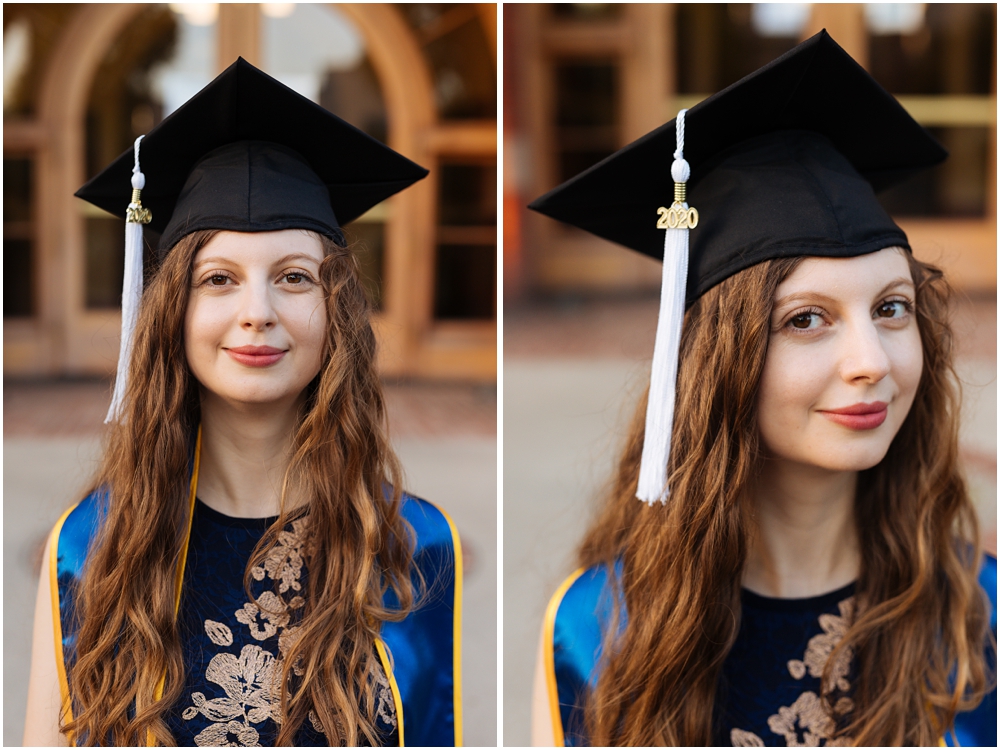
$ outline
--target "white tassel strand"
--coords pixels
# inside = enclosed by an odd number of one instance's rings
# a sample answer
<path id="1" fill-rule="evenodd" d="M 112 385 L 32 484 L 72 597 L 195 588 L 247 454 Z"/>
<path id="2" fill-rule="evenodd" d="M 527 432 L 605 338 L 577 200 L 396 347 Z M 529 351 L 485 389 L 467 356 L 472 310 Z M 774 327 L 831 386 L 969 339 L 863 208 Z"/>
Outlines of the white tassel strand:
<path id="1" fill-rule="evenodd" d="M 690 165 L 683 159 L 685 109 L 678 114 L 676 124 L 677 142 L 671 174 L 675 182 L 675 201 L 669 210 L 660 208 L 661 219 L 657 226 L 666 228 L 660 305 L 646 416 L 645 435 L 636 497 L 652 506 L 657 501 L 665 503 L 669 494 L 667 478 L 675 404 L 678 361 L 687 283 L 689 240 L 689 228 L 697 226 L 697 212 L 685 203 L 686 183 L 690 176 Z"/>
<path id="2" fill-rule="evenodd" d="M 151 221 L 151 213 L 141 205 L 140 192 L 145 186 L 145 177 L 139 167 L 139 146 L 143 136 L 139 136 L 134 143 L 135 162 L 131 182 L 133 190 L 132 200 L 128 206 L 125 231 L 125 260 L 122 302 L 122 319 L 121 342 L 113 395 L 105 423 L 121 420 L 123 399 L 128 385 L 128 374 L 134 335 L 143 288 L 143 225 Z"/>

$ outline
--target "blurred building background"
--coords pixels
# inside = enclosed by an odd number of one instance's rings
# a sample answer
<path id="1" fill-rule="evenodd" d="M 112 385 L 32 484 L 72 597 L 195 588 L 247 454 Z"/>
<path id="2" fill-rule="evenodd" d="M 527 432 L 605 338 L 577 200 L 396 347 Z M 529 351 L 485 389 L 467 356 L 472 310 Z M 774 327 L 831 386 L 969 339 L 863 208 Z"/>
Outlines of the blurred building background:
<path id="1" fill-rule="evenodd" d="M 122 222 L 72 196 L 74 191 L 240 56 L 428 169 L 430 177 L 374 208 L 346 228 L 362 257 L 368 289 L 377 306 L 382 370 L 389 375 L 491 381 L 496 375 L 496 6 L 492 4 L 3 4 L 4 55 L 4 375 L 103 375 L 113 373 L 117 355 L 124 245 Z"/>
<path id="2" fill-rule="evenodd" d="M 4 289 L 4 746 L 20 745 L 23 728 L 34 603 L 44 540 L 61 512 L 83 495 L 97 468 L 119 339 L 124 223 L 72 197 L 75 190 L 240 56 L 430 170 L 430 177 L 369 211 L 345 229 L 362 262 L 365 283 L 378 312 L 375 320 L 393 445 L 403 464 L 407 489 L 448 510 L 462 537 L 465 559 L 463 683 L 466 744 L 495 746 L 497 719 L 496 420 L 497 6 L 493 4 L 7 4 L 3 4 Z"/>
<path id="3" fill-rule="evenodd" d="M 966 290 L 992 290 L 996 285 L 996 4 L 572 4 L 504 6 L 505 77 L 504 106 L 505 295 L 560 291 L 624 291 L 659 288 L 659 265 L 593 236 L 523 210 L 523 205 L 710 95 L 730 85 L 824 28 L 947 147 L 951 155 L 943 165 L 887 192 L 880 198 L 908 235 L 918 256 L 942 262 L 954 284 Z"/>
<path id="4" fill-rule="evenodd" d="M 504 5 L 504 172 L 503 176 L 504 248 L 504 743 L 528 744 L 532 674 L 545 602 L 574 566 L 574 551 L 609 480 L 639 396 L 648 383 L 657 316 L 661 265 L 646 257 L 524 209 L 528 202 L 675 116 L 677 112 L 730 85 L 824 28 L 946 146 L 952 156 L 943 165 L 880 196 L 886 208 L 906 231 L 918 257 L 942 264 L 957 291 L 953 313 L 957 342 L 957 368 L 964 395 L 961 428 L 961 461 L 980 517 L 985 547 L 996 551 L 996 69 L 996 5 L 992 4 L 614 4 Z"/>

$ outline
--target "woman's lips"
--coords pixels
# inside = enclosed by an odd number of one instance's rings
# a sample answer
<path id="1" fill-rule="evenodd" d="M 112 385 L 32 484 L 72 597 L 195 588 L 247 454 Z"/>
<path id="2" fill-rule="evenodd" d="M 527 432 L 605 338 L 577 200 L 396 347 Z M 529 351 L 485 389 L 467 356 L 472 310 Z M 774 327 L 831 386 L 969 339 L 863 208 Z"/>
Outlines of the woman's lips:
<path id="1" fill-rule="evenodd" d="M 238 363 L 252 367 L 266 367 L 276 363 L 286 354 L 286 350 L 265 346 L 243 346 L 224 349 Z"/>
<path id="2" fill-rule="evenodd" d="M 832 421 L 848 428 L 858 430 L 867 430 L 876 428 L 882 424 L 887 417 L 887 404 L 883 402 L 874 402 L 866 404 L 861 403 L 835 410 L 819 410 L 823 415 Z"/>

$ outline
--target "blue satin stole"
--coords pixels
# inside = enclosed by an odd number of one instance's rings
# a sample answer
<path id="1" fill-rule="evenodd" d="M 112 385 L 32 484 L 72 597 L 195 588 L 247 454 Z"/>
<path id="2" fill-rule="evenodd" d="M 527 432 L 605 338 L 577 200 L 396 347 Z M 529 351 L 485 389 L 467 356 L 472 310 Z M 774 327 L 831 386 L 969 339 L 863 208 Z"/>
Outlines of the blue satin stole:
<path id="1" fill-rule="evenodd" d="M 585 746 L 589 744 L 583 720 L 583 707 L 586 696 L 595 688 L 600 667 L 605 634 L 612 623 L 613 605 L 608 567 L 596 566 L 575 573 L 567 579 L 551 599 L 546 616 L 543 652 L 555 745 L 560 746 Z M 997 746 L 997 691 L 995 686 L 977 708 L 956 717 L 954 739 L 949 731 L 944 739 L 948 746 L 973 746 Z M 997 634 L 997 558 L 986 554 L 979 576 L 980 585 L 987 594 L 991 604 L 991 627 L 995 641 Z M 619 631 L 624 627 L 626 615 L 622 601 Z M 621 563 L 615 566 L 615 577 L 621 576 Z M 995 670 L 995 660 L 990 666 Z"/>
<path id="2" fill-rule="evenodd" d="M 461 608 L 461 549 L 456 530 L 448 515 L 429 502 L 404 494 L 401 511 L 414 530 L 416 539 L 413 580 L 423 577 L 426 594 L 406 618 L 399 622 L 383 622 L 380 635 L 380 656 L 388 657 L 392 667 L 386 669 L 395 699 L 401 746 L 458 746 L 462 745 L 460 657 Z M 71 663 L 76 633 L 74 594 L 91 544 L 101 524 L 107 507 L 107 494 L 99 489 L 65 513 L 51 533 L 50 582 L 53 595 L 56 659 L 64 703 L 70 703 L 66 669 Z M 391 591 L 384 597 L 387 608 L 394 608 L 397 603 Z"/>

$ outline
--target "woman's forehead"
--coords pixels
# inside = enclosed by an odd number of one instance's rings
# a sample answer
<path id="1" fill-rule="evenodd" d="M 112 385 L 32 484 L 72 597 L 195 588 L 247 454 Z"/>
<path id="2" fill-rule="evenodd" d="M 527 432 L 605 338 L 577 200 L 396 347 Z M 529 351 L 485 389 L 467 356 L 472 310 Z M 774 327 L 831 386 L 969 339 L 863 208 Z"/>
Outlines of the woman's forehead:
<path id="1" fill-rule="evenodd" d="M 271 263 L 296 259 L 303 262 L 312 262 L 319 264 L 324 258 L 324 249 L 321 240 L 313 233 L 297 229 L 290 229 L 277 231 L 248 233 L 244 232 L 220 231 L 198 251 L 194 259 L 195 267 L 214 260 L 222 260 L 242 264 Z"/>
<path id="2" fill-rule="evenodd" d="M 803 259 L 792 272 L 778 287 L 774 299 L 779 303 L 789 296 L 812 293 L 835 298 L 874 295 L 889 286 L 912 284 L 912 278 L 907 251 L 896 247 L 891 247 L 869 254 L 846 258 L 808 257 Z"/>

